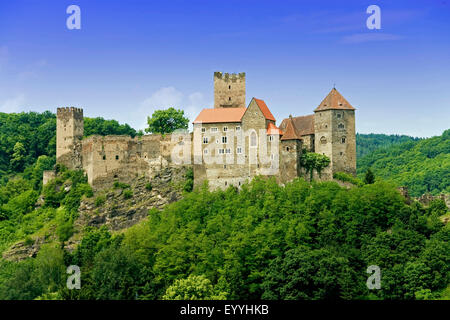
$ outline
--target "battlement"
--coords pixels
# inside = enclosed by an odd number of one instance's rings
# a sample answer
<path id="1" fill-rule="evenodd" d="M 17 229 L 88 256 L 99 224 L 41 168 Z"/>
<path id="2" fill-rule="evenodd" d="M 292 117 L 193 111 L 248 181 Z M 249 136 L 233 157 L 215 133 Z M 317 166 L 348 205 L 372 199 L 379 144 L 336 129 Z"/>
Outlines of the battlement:
<path id="1" fill-rule="evenodd" d="M 231 73 L 214 72 L 214 78 L 216 79 L 220 79 L 226 81 L 232 81 L 241 80 L 245 80 L 245 72 L 239 73 L 238 74 L 234 73 L 229 74 Z"/>
<path id="2" fill-rule="evenodd" d="M 73 117 L 77 119 L 83 118 L 83 110 L 82 108 L 68 107 L 60 107 L 62 108 L 57 108 L 57 116 L 58 118 Z"/>

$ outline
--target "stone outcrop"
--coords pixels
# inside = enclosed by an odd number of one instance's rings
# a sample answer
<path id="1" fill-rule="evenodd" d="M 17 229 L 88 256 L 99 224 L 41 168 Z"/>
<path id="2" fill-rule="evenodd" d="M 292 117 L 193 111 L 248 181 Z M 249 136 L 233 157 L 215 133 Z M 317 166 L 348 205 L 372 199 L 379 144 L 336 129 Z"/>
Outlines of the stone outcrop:
<path id="1" fill-rule="evenodd" d="M 75 232 L 73 237 L 67 243 L 67 249 L 73 250 L 82 238 L 83 231 L 86 226 L 96 227 L 107 226 L 110 231 L 119 231 L 131 227 L 146 218 L 150 209 L 161 209 L 166 205 L 181 199 L 183 187 L 186 180 L 185 176 L 188 169 L 184 167 L 177 168 L 165 168 L 155 174 L 150 180 L 145 177 L 137 178 L 129 187 L 114 187 L 103 191 L 97 192 L 95 196 L 82 201 L 78 210 L 79 216 L 74 225 Z M 98 197 L 103 197 L 104 203 L 96 204 Z M 132 191 L 132 196 L 127 197 L 126 193 Z M 151 191 L 149 188 L 149 182 L 151 185 Z"/>
<path id="2" fill-rule="evenodd" d="M 8 250 L 3 253 L 2 258 L 9 261 L 15 261 L 15 262 L 34 257 L 36 256 L 41 246 L 46 242 L 44 237 L 36 237 L 30 241 L 24 240 L 18 242 L 11 246 Z"/>

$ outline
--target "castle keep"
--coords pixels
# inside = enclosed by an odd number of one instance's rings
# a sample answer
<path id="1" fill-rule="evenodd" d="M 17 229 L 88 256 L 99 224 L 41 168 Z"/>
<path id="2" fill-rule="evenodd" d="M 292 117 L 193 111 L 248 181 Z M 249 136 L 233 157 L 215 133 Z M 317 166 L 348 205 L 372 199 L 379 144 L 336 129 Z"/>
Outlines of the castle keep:
<path id="1" fill-rule="evenodd" d="M 356 175 L 355 109 L 334 87 L 311 115 L 285 118 L 278 127 L 275 118 L 264 101 L 253 97 L 246 107 L 245 102 L 245 73 L 231 74 L 214 72 L 214 108 L 202 110 L 193 123 L 193 133 L 176 133 L 163 136 L 153 134 L 134 138 L 127 136 L 92 136 L 83 139 L 83 110 L 76 108 L 57 108 L 57 161 L 71 169 L 83 169 L 87 174 L 89 183 L 95 188 L 109 187 L 114 181 L 129 182 L 138 177 L 146 177 L 150 179 L 164 168 L 175 167 L 192 167 L 194 172 L 194 185 L 200 185 L 207 179 L 212 189 L 225 188 L 231 185 L 238 187 L 257 175 L 274 176 L 280 184 L 306 174 L 305 170 L 300 165 L 300 158 L 304 149 L 326 155 L 331 159 L 330 165 L 321 173 L 321 179 L 331 180 L 334 172 L 344 172 Z M 46 171 L 45 180 L 51 179 L 52 174 Z"/>

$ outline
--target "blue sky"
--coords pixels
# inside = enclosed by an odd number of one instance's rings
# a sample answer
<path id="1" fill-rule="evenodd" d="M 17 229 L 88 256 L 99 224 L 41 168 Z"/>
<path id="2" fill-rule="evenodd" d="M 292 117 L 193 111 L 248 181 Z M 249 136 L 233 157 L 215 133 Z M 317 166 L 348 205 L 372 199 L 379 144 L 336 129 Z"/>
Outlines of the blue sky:
<path id="1" fill-rule="evenodd" d="M 247 72 L 247 104 L 252 97 L 264 99 L 279 123 L 290 114 L 297 115 L 310 114 L 334 85 L 357 110 L 356 128 L 359 133 L 397 133 L 423 137 L 441 134 L 450 124 L 450 0 L 336 1 L 259 1 L 248 0 L 206 1 L 70 0 L 0 1 L 0 112 L 8 112 L 56 110 L 60 106 L 84 107 L 86 116 L 100 116 L 129 123 L 136 128 L 144 128 L 147 116 L 157 109 L 173 106 L 184 109 L 192 120 L 201 109 L 213 106 L 213 71 Z M 81 30 L 68 30 L 66 26 L 66 7 L 76 3 L 81 9 Z M 381 10 L 381 30 L 369 30 L 366 26 L 367 6 L 377 4 Z"/>

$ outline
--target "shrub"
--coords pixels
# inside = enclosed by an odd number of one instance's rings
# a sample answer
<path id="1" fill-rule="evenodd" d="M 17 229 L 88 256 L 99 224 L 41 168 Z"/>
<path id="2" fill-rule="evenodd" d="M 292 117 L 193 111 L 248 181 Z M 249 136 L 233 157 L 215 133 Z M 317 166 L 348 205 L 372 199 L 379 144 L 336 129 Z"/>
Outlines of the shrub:
<path id="1" fill-rule="evenodd" d="M 187 192 L 191 192 L 193 189 L 194 181 L 194 177 L 193 170 L 190 168 L 189 168 L 186 173 L 185 176 L 186 180 L 183 189 Z"/>
<path id="2" fill-rule="evenodd" d="M 357 178 L 356 178 L 349 174 L 342 172 L 337 172 L 333 174 L 333 178 L 341 181 L 353 183 L 351 184 L 358 186 L 362 186 L 363 184 L 363 182 Z"/>
<path id="3" fill-rule="evenodd" d="M 106 201 L 106 196 L 104 195 L 100 195 L 95 198 L 95 206 L 98 207 L 102 206 Z"/>
<path id="4" fill-rule="evenodd" d="M 152 184 L 149 182 L 148 182 L 145 187 L 147 189 L 145 190 L 151 191 L 152 189 Z"/>
<path id="5" fill-rule="evenodd" d="M 130 199 L 133 195 L 133 191 L 129 189 L 125 189 L 123 194 L 125 199 Z"/>
<path id="6" fill-rule="evenodd" d="M 115 181 L 114 184 L 114 189 L 125 189 L 130 188 L 130 185 L 124 183 L 118 182 L 120 181 Z"/>

